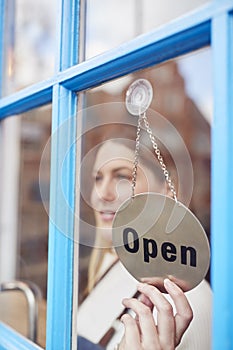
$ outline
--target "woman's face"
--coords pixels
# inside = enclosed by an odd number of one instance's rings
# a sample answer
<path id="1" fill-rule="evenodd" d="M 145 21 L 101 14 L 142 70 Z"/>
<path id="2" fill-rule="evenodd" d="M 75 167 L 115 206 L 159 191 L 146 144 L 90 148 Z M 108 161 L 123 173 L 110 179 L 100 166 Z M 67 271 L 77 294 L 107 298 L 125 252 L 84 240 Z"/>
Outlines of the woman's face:
<path id="1" fill-rule="evenodd" d="M 93 170 L 94 184 L 91 196 L 91 204 L 94 211 L 96 222 L 96 226 L 105 230 L 100 230 L 105 239 L 111 242 L 111 231 L 114 215 L 122 203 L 132 195 L 132 175 L 134 152 L 126 146 L 112 141 L 106 141 L 99 150 L 94 165 Z M 135 194 L 151 191 L 156 192 L 161 192 L 161 184 L 156 179 L 151 169 L 143 166 L 143 169 L 138 165 Z"/>

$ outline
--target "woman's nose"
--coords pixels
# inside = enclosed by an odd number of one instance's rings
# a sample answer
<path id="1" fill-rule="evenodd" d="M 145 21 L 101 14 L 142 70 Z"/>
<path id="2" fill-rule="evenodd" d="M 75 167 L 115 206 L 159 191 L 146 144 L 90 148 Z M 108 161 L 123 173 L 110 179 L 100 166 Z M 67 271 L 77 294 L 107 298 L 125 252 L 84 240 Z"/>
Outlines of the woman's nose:
<path id="1" fill-rule="evenodd" d="M 97 191 L 100 198 L 101 199 L 105 201 L 114 201 L 116 198 L 116 186 L 113 181 L 106 179 L 104 179 L 101 184 L 102 185 L 98 186 Z"/>

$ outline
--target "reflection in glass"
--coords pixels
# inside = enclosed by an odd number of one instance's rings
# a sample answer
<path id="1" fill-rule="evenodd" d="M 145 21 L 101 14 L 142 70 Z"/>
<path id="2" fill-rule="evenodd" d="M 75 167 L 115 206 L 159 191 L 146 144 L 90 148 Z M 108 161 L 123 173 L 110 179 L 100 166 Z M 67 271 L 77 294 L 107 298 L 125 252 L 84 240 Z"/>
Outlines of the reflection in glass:
<path id="1" fill-rule="evenodd" d="M 125 94 L 130 83 L 139 78 L 146 78 L 153 86 L 154 95 L 151 106 L 147 114 L 154 133 L 157 138 L 168 169 L 178 191 L 178 199 L 185 202 L 187 192 L 192 193 L 187 204 L 200 221 L 209 237 L 210 231 L 210 127 L 212 98 L 210 64 L 211 52 L 208 48 L 161 65 L 147 69 L 100 86 L 85 93 L 86 107 L 83 111 L 83 132 L 81 175 L 81 184 L 79 189 L 81 193 L 81 205 L 79 245 L 80 249 L 79 282 L 78 334 L 109 349 L 113 349 L 115 344 L 121 339 L 123 331 L 119 318 L 125 310 L 121 303 L 123 297 L 132 297 L 136 292 L 136 281 L 121 267 L 111 243 L 111 229 L 114 215 L 121 202 L 130 197 L 133 165 L 137 118 L 128 114 L 125 107 Z M 206 325 L 206 330 L 198 339 L 195 330 L 195 322 L 188 336 L 183 339 L 182 347 L 191 349 L 190 345 L 199 342 L 199 348 L 210 349 L 211 309 L 211 293 L 209 285 L 209 273 L 206 278 L 190 295 L 191 301 L 195 299 L 194 306 L 195 310 Z M 164 179 L 158 166 L 151 153 L 145 152 L 139 160 L 138 184 L 137 193 L 151 191 L 164 193 Z M 165 125 L 170 125 L 178 131 L 190 154 L 194 176 L 194 184 L 187 175 L 187 165 L 174 133 Z M 199 300 L 205 300 L 204 307 L 199 305 Z M 201 74 L 202 80 L 198 80 Z"/>
<path id="2" fill-rule="evenodd" d="M 47 194 L 47 201 L 49 201 L 50 167 L 50 156 L 44 162 L 42 172 L 40 168 L 41 157 L 50 135 L 51 125 L 51 107 L 41 107 L 17 117 L 7 118 L 3 123 L 2 128 L 6 137 L 5 144 L 7 157 L 4 163 L 8 170 L 8 176 L 5 170 L 1 182 L 5 201 L 1 201 L 5 226 L 7 237 L 5 241 L 5 248 L 9 247 L 8 251 L 1 249 L 1 261 L 4 267 L 1 272 L 2 293 L 0 293 L 0 319 L 10 325 L 19 332 L 35 341 L 45 348 L 46 304 L 47 285 L 48 223 L 48 216 L 41 198 L 41 190 Z M 34 338 L 30 336 L 30 330 L 33 325 L 33 310 L 35 306 L 32 300 L 29 307 L 27 300 L 31 300 L 30 295 L 33 295 L 39 304 L 39 314 L 37 326 Z M 8 202 L 13 203 L 16 208 L 8 208 Z M 31 320 L 29 325 L 28 318 L 31 312 Z M 15 138 L 12 140 L 12 132 Z"/>
<path id="3" fill-rule="evenodd" d="M 5 83 L 6 87 L 4 93 L 5 95 L 18 90 L 31 84 L 47 78 L 53 74 L 54 70 L 54 66 L 56 15 L 56 10 L 57 2 L 54 0 L 48 2 L 44 0 L 40 1 L 20 0 L 10 0 L 6 2 L 7 13 L 6 14 L 6 29 L 5 46 L 6 58 Z"/>
<path id="4" fill-rule="evenodd" d="M 126 1 L 122 0 L 87 0 L 86 27 L 86 57 L 87 59 L 119 45 L 139 35 L 152 30 L 211 1 L 212 0 L 194 0 L 190 1 L 184 0 L 177 1 L 167 0 L 163 1 L 155 0 L 130 0 Z"/>

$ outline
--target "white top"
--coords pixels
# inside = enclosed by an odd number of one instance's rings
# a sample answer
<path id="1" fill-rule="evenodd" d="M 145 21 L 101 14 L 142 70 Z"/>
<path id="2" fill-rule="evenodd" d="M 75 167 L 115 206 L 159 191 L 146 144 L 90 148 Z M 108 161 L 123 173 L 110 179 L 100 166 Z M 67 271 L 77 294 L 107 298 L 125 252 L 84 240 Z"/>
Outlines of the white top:
<path id="1" fill-rule="evenodd" d="M 125 308 L 121 303 L 122 299 L 126 297 L 132 297 L 137 291 L 137 282 L 127 271 L 120 262 L 117 262 L 103 278 L 98 283 L 81 305 L 78 310 L 78 318 L 77 322 L 78 328 L 78 335 L 81 335 L 93 342 L 98 343 L 105 333 L 113 326 L 116 330 L 115 334 L 107 346 L 107 350 L 113 350 L 115 345 L 120 342 L 122 336 L 124 331 L 124 327 L 122 323 L 116 320 Z M 188 299 L 193 310 L 194 317 L 180 344 L 177 348 L 179 350 L 211 350 L 211 316 L 212 292 L 208 283 L 204 280 L 194 289 L 186 293 Z M 173 306 L 174 306 L 169 296 L 165 294 Z M 156 311 L 154 315 L 156 320 Z"/>
<path id="2" fill-rule="evenodd" d="M 126 270 L 121 263 L 117 262 L 106 275 L 99 282 L 79 307 L 78 312 L 77 326 L 78 328 L 78 335 L 81 335 L 95 343 L 98 343 L 114 322 L 119 316 L 124 309 L 124 307 L 121 302 L 123 298 L 134 295 L 137 290 L 137 282 Z"/>

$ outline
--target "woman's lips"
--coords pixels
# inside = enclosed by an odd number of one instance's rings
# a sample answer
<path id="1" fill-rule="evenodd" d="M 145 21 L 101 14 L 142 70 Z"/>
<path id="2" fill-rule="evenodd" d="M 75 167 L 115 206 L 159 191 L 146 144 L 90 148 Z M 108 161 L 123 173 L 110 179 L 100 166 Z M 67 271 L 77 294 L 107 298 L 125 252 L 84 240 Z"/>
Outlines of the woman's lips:
<path id="1" fill-rule="evenodd" d="M 115 214 L 115 212 L 105 211 L 101 211 L 100 213 L 99 211 L 102 220 L 106 222 L 110 222 L 114 220 L 113 219 Z"/>

